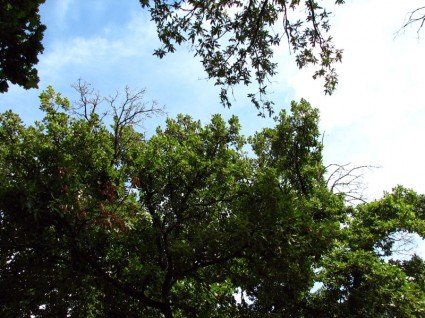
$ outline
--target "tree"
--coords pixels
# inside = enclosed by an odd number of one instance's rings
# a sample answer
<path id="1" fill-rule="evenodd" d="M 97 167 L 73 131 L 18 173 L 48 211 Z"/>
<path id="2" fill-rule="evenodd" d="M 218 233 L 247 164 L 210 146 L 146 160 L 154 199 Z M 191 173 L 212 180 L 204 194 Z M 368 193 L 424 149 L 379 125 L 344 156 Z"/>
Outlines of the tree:
<path id="1" fill-rule="evenodd" d="M 79 101 L 75 106 L 51 88 L 41 94 L 41 109 L 46 113 L 43 120 L 27 128 L 11 110 L 0 115 L 0 234 L 0 289 L 9 291 L 0 295 L 0 315 L 5 317 L 52 316 L 88 317 L 275 317 L 318 317 L 370 310 L 378 316 L 387 317 L 421 314 L 420 300 L 424 297 L 423 260 L 417 257 L 405 262 L 386 262 L 379 257 L 391 250 L 392 234 L 403 229 L 423 235 L 424 213 L 424 197 L 400 188 L 380 201 L 354 207 L 345 205 L 343 194 L 335 194 L 328 189 L 321 157 L 322 145 L 317 124 L 318 112 L 305 101 L 292 102 L 291 113 L 282 112 L 276 120 L 276 126 L 262 131 L 247 139 L 240 135 L 240 127 L 236 116 L 226 121 L 216 114 L 207 125 L 183 115 L 170 119 L 149 138 L 135 129 L 140 120 L 161 111 L 156 104 L 143 103 L 141 92 L 125 91 L 122 97 L 116 95 L 104 99 L 85 84 L 78 83 Z M 385 305 L 401 302 L 401 290 L 408 296 L 400 309 L 387 311 Z M 324 283 L 323 288 L 313 294 L 311 290 L 317 280 Z M 364 289 L 369 298 L 367 302 L 357 302 Z M 244 150 L 249 143 L 254 151 L 249 156 Z M 354 275 L 360 276 L 360 283 L 352 283 Z M 374 300 L 384 296 L 382 306 Z"/>
<path id="2" fill-rule="evenodd" d="M 0 94 L 8 91 L 8 81 L 14 84 L 18 84 L 26 89 L 32 88 L 36 88 L 39 80 L 35 66 L 38 62 L 38 55 L 43 52 L 43 46 L 41 42 L 45 28 L 40 22 L 39 7 L 45 0 L 39 0 L 35 1 L 27 0 L 12 1 L 8 0 L 0 0 L 0 30 Z"/>

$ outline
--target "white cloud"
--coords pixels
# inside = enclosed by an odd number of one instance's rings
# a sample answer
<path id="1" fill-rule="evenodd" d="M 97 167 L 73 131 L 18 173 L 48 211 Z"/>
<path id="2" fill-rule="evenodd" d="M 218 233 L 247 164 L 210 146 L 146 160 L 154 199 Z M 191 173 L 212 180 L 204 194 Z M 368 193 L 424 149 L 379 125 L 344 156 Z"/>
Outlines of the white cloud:
<path id="1" fill-rule="evenodd" d="M 130 58 L 141 57 L 147 54 L 151 54 L 149 45 L 143 45 L 144 43 L 152 43 L 154 35 L 154 29 L 145 18 L 135 16 L 128 24 L 122 28 L 114 30 L 106 30 L 103 35 L 92 37 L 85 37 L 57 38 L 47 49 L 45 54 L 41 56 L 39 66 L 40 71 L 43 76 L 50 77 L 48 75 L 59 74 L 61 69 L 67 67 L 90 67 L 94 64 L 101 64 L 105 67 L 112 63 Z"/>
<path id="2" fill-rule="evenodd" d="M 420 192 L 425 192 L 425 185 L 422 180 L 425 176 L 425 166 L 422 162 L 425 155 L 421 142 L 425 132 L 425 100 L 423 96 L 423 71 L 425 67 L 425 41 L 417 40 L 415 32 L 408 31 L 395 37 L 396 32 L 402 24 L 406 12 L 415 8 L 416 2 L 402 3 L 392 0 L 384 1 L 375 0 L 350 2 L 340 8 L 336 13 L 333 28 L 335 43 L 344 49 L 343 63 L 338 67 L 340 82 L 333 96 L 324 96 L 320 87 L 321 83 L 312 80 L 309 71 L 298 72 L 288 79 L 295 92 L 296 98 L 304 97 L 321 110 L 322 129 L 326 131 L 326 160 L 330 162 L 352 162 L 358 164 L 371 164 L 383 167 L 365 177 L 369 187 L 368 193 L 371 198 L 380 196 L 383 190 L 387 190 L 399 183 L 413 187 Z"/>
<path id="3" fill-rule="evenodd" d="M 55 2 L 55 15 L 58 23 L 56 24 L 61 25 L 64 23 L 67 16 L 69 12 L 70 7 L 75 3 L 75 0 L 61 0 Z"/>

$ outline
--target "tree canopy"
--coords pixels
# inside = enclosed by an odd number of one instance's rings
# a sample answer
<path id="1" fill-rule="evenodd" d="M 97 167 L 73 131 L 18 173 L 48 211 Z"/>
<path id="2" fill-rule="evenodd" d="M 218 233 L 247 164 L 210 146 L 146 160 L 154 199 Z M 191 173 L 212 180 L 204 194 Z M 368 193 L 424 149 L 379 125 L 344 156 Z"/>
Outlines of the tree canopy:
<path id="1" fill-rule="evenodd" d="M 291 103 L 291 112 L 282 111 L 276 119 L 275 127 L 265 129 L 248 138 L 241 135 L 238 119 L 233 117 L 226 121 L 217 114 L 205 125 L 185 115 L 170 119 L 149 138 L 135 128 L 143 118 L 162 111 L 154 104 L 143 103 L 140 92 L 126 91 L 122 100 L 110 98 L 106 111 L 100 103 L 102 99 L 84 85 L 78 85 L 81 101 L 74 105 L 50 87 L 40 97 L 44 119 L 26 127 L 11 110 L 0 115 L 0 222 L 0 289 L 9 291 L 0 295 L 0 315 L 4 317 L 52 316 L 89 317 L 382 317 L 423 317 L 425 305 L 424 262 L 418 255 L 403 261 L 397 258 L 397 246 L 409 232 L 425 236 L 425 197 L 399 186 L 378 201 L 353 206 L 345 203 L 343 193 L 333 193 L 327 185 L 321 152 L 323 147 L 318 126 L 319 113 L 304 100 Z"/>
<path id="2" fill-rule="evenodd" d="M 45 27 L 40 21 L 39 11 L 39 7 L 45 0 L 39 0 L 35 1 L 29 0 L 21 0 L 17 1 L 13 0 L 0 0 L 0 93 L 8 91 L 8 81 L 13 84 L 17 84 L 27 89 L 32 88 L 36 88 L 39 80 L 35 66 L 38 62 L 38 55 L 43 52 L 42 38 Z"/>

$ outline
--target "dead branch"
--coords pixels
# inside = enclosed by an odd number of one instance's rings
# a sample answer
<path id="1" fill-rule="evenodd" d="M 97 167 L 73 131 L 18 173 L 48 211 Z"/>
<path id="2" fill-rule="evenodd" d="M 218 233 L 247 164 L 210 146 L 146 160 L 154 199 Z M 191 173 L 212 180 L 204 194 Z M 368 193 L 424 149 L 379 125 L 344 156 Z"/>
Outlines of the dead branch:
<path id="1" fill-rule="evenodd" d="M 123 95 L 117 91 L 113 94 L 106 97 L 101 96 L 99 92 L 95 91 L 90 84 L 80 79 L 72 86 L 77 92 L 79 97 L 70 110 L 76 117 L 84 119 L 92 123 L 103 120 L 105 116 L 112 116 L 112 127 L 114 139 L 114 158 L 113 163 L 114 165 L 120 154 L 121 150 L 129 140 L 122 140 L 123 131 L 126 127 L 135 126 L 141 127 L 144 121 L 153 116 L 165 114 L 164 107 L 158 105 L 155 101 L 149 102 L 144 101 L 145 89 L 133 91 L 126 85 Z"/>
<path id="2" fill-rule="evenodd" d="M 104 98 L 104 99 L 108 105 L 108 109 L 112 112 L 113 119 L 114 147 L 115 154 L 114 156 L 115 160 L 119 157 L 120 151 L 120 146 L 122 147 L 124 143 L 121 137 L 125 127 L 132 126 L 141 126 L 144 120 L 155 115 L 164 115 L 164 110 L 163 106 L 159 106 L 155 101 L 149 102 L 144 102 L 145 88 L 137 91 L 133 91 L 126 85 L 122 99 L 119 92 Z"/>
<path id="3" fill-rule="evenodd" d="M 84 118 L 88 121 L 92 120 L 94 114 L 98 115 L 99 108 L 104 100 L 99 93 L 92 88 L 91 84 L 79 79 L 75 84 L 71 85 L 77 92 L 79 96 L 79 100 L 75 101 L 71 109 L 74 115 L 81 118 Z M 100 114 L 100 120 L 107 115 L 106 111 Z"/>
<path id="4" fill-rule="evenodd" d="M 355 204 L 361 202 L 367 202 L 363 192 L 367 189 L 363 179 L 366 170 L 371 170 L 379 167 L 368 165 L 353 166 L 351 163 L 343 164 L 336 164 L 332 163 L 325 167 L 325 172 L 327 176 L 326 183 L 331 192 L 343 195 L 347 203 Z"/>
<path id="5" fill-rule="evenodd" d="M 408 13 L 404 23 L 400 29 L 396 34 L 397 36 L 400 32 L 400 31 L 405 29 L 409 26 L 415 24 L 419 24 L 417 31 L 418 37 L 420 32 L 425 24 L 425 6 L 416 9 Z"/>

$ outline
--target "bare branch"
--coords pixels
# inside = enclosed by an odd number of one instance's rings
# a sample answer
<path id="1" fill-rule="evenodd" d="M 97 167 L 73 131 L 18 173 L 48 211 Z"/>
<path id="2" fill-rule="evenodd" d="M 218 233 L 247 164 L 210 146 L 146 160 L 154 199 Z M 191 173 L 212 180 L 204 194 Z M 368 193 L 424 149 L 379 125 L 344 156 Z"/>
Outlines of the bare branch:
<path id="1" fill-rule="evenodd" d="M 71 85 L 77 92 L 79 94 L 79 98 L 74 104 L 72 108 L 73 113 L 77 116 L 85 118 L 88 121 L 92 120 L 94 114 L 97 114 L 99 108 L 101 104 L 104 100 L 98 92 L 94 90 L 90 84 L 79 79 L 75 84 Z M 107 115 L 107 111 L 101 114 L 100 119 Z"/>
<path id="2" fill-rule="evenodd" d="M 371 170 L 378 167 L 369 165 L 353 166 L 349 163 L 345 164 L 331 164 L 325 167 L 326 174 L 328 175 L 326 182 L 327 187 L 329 188 L 331 192 L 343 194 L 345 199 L 347 203 L 352 203 L 365 202 L 366 200 L 363 193 L 366 187 L 363 181 L 363 177 L 366 170 Z"/>
<path id="3" fill-rule="evenodd" d="M 115 164 L 121 152 L 121 149 L 127 145 L 130 140 L 122 140 L 122 134 L 125 127 L 134 126 L 141 126 L 144 120 L 155 115 L 164 115 L 164 107 L 158 105 L 155 101 L 149 102 L 143 101 L 145 93 L 145 88 L 134 92 L 127 85 L 122 95 L 118 91 L 114 94 L 106 97 L 101 96 L 99 92 L 95 91 L 90 84 L 79 79 L 72 87 L 77 91 L 79 98 L 71 108 L 71 112 L 76 116 L 84 119 L 92 123 L 98 122 L 108 115 L 112 116 L 113 123 L 112 126 L 114 137 L 114 159 L 112 164 Z"/>
<path id="4" fill-rule="evenodd" d="M 415 234 L 404 230 L 397 230 L 390 233 L 387 237 L 376 244 L 375 247 L 376 252 L 380 254 L 380 256 L 385 258 L 392 257 L 399 259 L 408 257 L 412 257 L 415 252 L 417 248 L 417 243 Z"/>
<path id="5" fill-rule="evenodd" d="M 154 115 L 160 115 L 164 114 L 164 108 L 160 106 L 154 101 L 149 103 L 143 101 L 145 93 L 145 88 L 134 92 L 126 85 L 122 100 L 120 100 L 120 94 L 117 92 L 113 95 L 104 98 L 112 112 L 114 124 L 113 122 L 115 161 L 118 157 L 120 152 L 120 146 L 123 146 L 122 135 L 123 129 L 128 126 L 141 126 L 142 122 L 147 118 L 150 118 Z"/>
<path id="6" fill-rule="evenodd" d="M 401 32 L 399 31 L 406 29 L 408 26 L 419 23 L 417 30 L 418 37 L 425 23 L 425 6 L 416 9 L 408 13 L 404 23 L 400 29 L 396 34 L 397 35 Z"/>
<path id="7" fill-rule="evenodd" d="M 124 91 L 124 99 L 118 105 L 118 101 L 120 96 L 118 92 L 114 95 L 105 98 L 105 99 L 113 112 L 114 120 L 116 121 L 116 125 L 120 127 L 130 125 L 140 125 L 145 118 L 150 118 L 154 115 L 160 115 L 164 114 L 164 108 L 160 106 L 154 101 L 150 103 L 143 101 L 145 93 L 145 89 L 133 92 L 127 85 Z"/>

